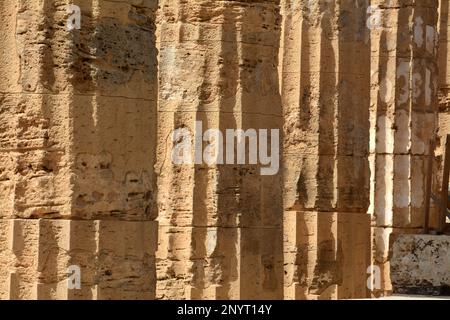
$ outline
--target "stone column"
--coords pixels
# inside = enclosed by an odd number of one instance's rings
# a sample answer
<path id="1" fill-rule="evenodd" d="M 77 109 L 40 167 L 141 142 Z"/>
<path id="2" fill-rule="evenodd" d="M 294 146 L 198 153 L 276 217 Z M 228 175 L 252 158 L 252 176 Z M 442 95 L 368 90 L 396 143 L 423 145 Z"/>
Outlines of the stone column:
<path id="1" fill-rule="evenodd" d="M 281 127 L 281 106 L 277 73 L 280 16 L 278 0 L 236 1 L 219 1 L 203 0 L 186 2 L 171 0 L 161 2 L 159 53 L 160 81 L 158 118 L 159 124 L 157 162 L 160 238 L 157 259 L 158 279 L 157 298 L 164 299 L 282 299 L 282 240 L 281 179 L 278 170 L 264 173 L 260 158 L 250 161 L 247 151 L 245 164 L 238 164 L 234 146 L 227 153 L 226 146 L 233 145 L 233 137 L 227 137 L 226 131 L 240 129 L 260 136 L 266 129 L 275 143 L 279 142 L 277 136 L 271 132 Z M 255 150 L 246 138 L 246 151 Z M 174 154 L 183 158 L 180 162 L 174 161 Z M 181 143 L 185 146 L 184 153 L 177 149 Z"/>
<path id="2" fill-rule="evenodd" d="M 439 1 L 440 7 L 439 36 L 439 66 L 439 119 L 438 142 L 436 152 L 436 172 L 438 189 L 440 189 L 442 184 L 443 169 L 443 165 L 445 150 L 446 138 L 447 134 L 450 134 L 450 35 L 450 2 L 441 0 Z"/>
<path id="3" fill-rule="evenodd" d="M 370 48 L 369 31 L 366 25 L 366 14 L 369 1 L 283 0 L 282 4 L 283 28 L 280 70 L 284 121 L 284 231 L 285 299 L 318 299 L 361 298 L 367 296 L 366 280 L 368 276 L 366 272 L 370 265 L 370 218 L 367 212 L 369 204 L 369 109 L 370 87 Z"/>
<path id="4" fill-rule="evenodd" d="M 374 250 L 374 265 L 381 269 L 382 281 L 381 291 L 391 291 L 389 275 L 389 250 L 396 235 L 402 233 L 420 233 L 423 227 L 427 162 L 429 154 L 429 143 L 435 136 L 437 121 L 437 97 L 438 79 L 437 56 L 437 36 L 438 1 L 387 0 L 372 2 L 372 84 L 371 107 L 371 203 L 370 212 L 373 216 Z"/>
<path id="5" fill-rule="evenodd" d="M 155 296 L 156 205 L 153 172 L 156 134 L 156 98 L 157 78 L 154 15 L 158 1 L 112 1 L 79 0 L 72 2 L 47 0 L 33 1 L 23 0 L 17 1 L 8 0 L 0 2 L 0 25 L 3 31 L 0 42 L 0 299 L 149 299 Z M 78 270 L 80 283 L 79 288 L 77 282 Z"/>

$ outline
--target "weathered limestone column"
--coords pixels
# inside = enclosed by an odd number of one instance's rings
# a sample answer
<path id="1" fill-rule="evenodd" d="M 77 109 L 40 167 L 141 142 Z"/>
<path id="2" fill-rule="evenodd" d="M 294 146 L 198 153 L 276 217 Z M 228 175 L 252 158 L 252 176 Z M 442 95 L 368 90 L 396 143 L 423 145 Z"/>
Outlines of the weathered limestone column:
<path id="1" fill-rule="evenodd" d="M 185 1 L 166 0 L 161 2 L 160 30 L 160 79 L 158 117 L 159 125 L 157 162 L 160 238 L 157 259 L 158 276 L 157 299 L 281 299 L 283 288 L 281 177 L 277 169 L 270 175 L 262 175 L 260 161 L 251 164 L 247 153 L 245 164 L 237 164 L 235 152 L 237 148 L 231 148 L 231 160 L 222 164 L 218 161 L 206 162 L 201 152 L 226 155 L 225 144 L 232 143 L 226 136 L 226 130 L 243 129 L 261 133 L 265 130 L 279 129 L 281 125 L 281 106 L 277 73 L 280 21 L 278 0 L 238 1 L 213 1 L 209 0 Z M 174 147 L 183 141 L 194 150 L 184 151 L 195 160 L 180 163 L 173 161 Z M 219 138 L 220 134 L 208 135 L 208 129 L 219 130 L 226 142 Z M 173 140 L 174 132 L 185 133 L 184 138 L 180 136 Z M 277 143 L 279 138 L 272 134 L 271 138 Z M 246 152 L 251 147 L 247 140 Z"/>
<path id="2" fill-rule="evenodd" d="M 153 172 L 156 132 L 156 95 L 157 80 L 154 14 L 158 1 L 115 1 L 75 0 L 70 8 L 68 1 L 39 0 L 7 0 L 0 3 L 0 132 L 0 299 L 149 299 L 155 296 L 155 257 L 157 229 Z M 80 268 L 80 287 L 75 278 L 69 287 L 67 272 Z M 80 30 L 76 23 L 81 18 Z"/>
<path id="3" fill-rule="evenodd" d="M 438 133 L 439 143 L 436 150 L 437 174 L 438 181 L 437 185 L 440 187 L 442 183 L 442 175 L 444 155 L 445 151 L 446 135 L 450 133 L 450 1 L 439 0 L 440 8 L 439 35 L 439 119 L 439 128 Z"/>
<path id="4" fill-rule="evenodd" d="M 449 269 L 450 255 L 450 237 L 447 235 L 425 235 L 399 235 L 392 246 L 391 271 L 392 284 L 396 293 L 418 295 L 443 296 L 448 295 L 448 289 L 450 285 Z"/>
<path id="5" fill-rule="evenodd" d="M 373 1 L 372 50 L 372 88 L 371 111 L 371 165 L 372 169 L 371 194 L 372 206 L 369 212 L 373 215 L 374 251 L 374 265 L 381 269 L 382 276 L 381 291 L 391 291 L 389 275 L 390 271 L 389 256 L 391 245 L 397 234 L 422 232 L 427 164 L 429 153 L 429 143 L 435 136 L 437 125 L 437 97 L 438 79 L 437 56 L 437 36 L 438 1 L 389 0 L 384 1 Z"/>
<path id="6" fill-rule="evenodd" d="M 367 270 L 370 265 L 370 218 L 367 214 L 369 203 L 369 180 L 370 176 L 368 159 L 369 143 L 370 55 L 369 31 L 366 25 L 367 1 L 283 0 L 282 5 L 283 22 L 281 78 L 284 124 L 284 229 L 285 299 L 330 299 L 366 297 L 368 292 L 366 286 Z"/>

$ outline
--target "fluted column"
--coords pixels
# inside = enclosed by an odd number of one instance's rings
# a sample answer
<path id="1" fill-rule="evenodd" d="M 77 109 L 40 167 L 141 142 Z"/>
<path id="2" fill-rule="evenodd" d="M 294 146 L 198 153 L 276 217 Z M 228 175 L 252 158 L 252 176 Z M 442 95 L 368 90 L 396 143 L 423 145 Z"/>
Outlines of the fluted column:
<path id="1" fill-rule="evenodd" d="M 160 80 L 158 117 L 159 122 L 157 167 L 160 238 L 157 257 L 158 279 L 157 297 L 163 299 L 249 299 L 282 298 L 282 277 L 281 182 L 278 168 L 265 174 L 261 160 L 249 162 L 250 145 L 246 147 L 246 162 L 238 164 L 234 147 L 229 154 L 225 148 L 231 142 L 225 131 L 238 129 L 259 134 L 266 129 L 276 145 L 279 141 L 273 130 L 281 128 L 281 106 L 277 74 L 277 58 L 279 43 L 279 14 L 278 1 L 213 1 L 209 0 L 187 1 L 166 0 L 161 2 L 159 56 Z M 193 149 L 188 152 L 193 161 L 174 162 L 174 148 L 185 142 Z M 223 161 L 206 161 L 204 155 L 210 151 Z M 274 147 L 271 152 L 279 152 Z"/>
<path id="2" fill-rule="evenodd" d="M 156 211 L 153 172 L 156 131 L 156 98 L 157 78 L 154 15 L 158 1 L 103 1 L 99 0 L 53 1 L 6 0 L 0 3 L 0 25 L 3 31 L 0 37 L 0 288 L 0 299 L 68 299 L 153 298 L 155 294 Z M 79 269 L 80 287 L 74 279 L 72 287 L 68 282 L 68 272 Z"/>
<path id="3" fill-rule="evenodd" d="M 328 299 L 366 297 L 368 293 L 366 285 L 367 277 L 366 272 L 370 265 L 370 217 L 366 214 L 369 203 L 369 181 L 370 175 L 368 158 L 369 148 L 370 50 L 369 30 L 366 25 L 368 1 L 284 0 L 282 4 L 283 29 L 280 70 L 284 125 L 284 225 L 285 299 Z"/>
<path id="4" fill-rule="evenodd" d="M 443 163 L 445 151 L 446 138 L 450 131 L 450 35 L 450 2 L 443 0 L 439 0 L 440 8 L 439 35 L 439 55 L 438 53 L 439 63 L 438 67 L 439 69 L 439 118 L 438 143 L 436 150 L 436 172 L 438 189 L 442 185 L 443 167 Z"/>
<path id="5" fill-rule="evenodd" d="M 369 212 L 373 215 L 374 233 L 374 265 L 380 267 L 383 277 L 381 291 L 390 291 L 389 266 L 389 251 L 396 234 L 405 233 L 420 233 L 423 229 L 425 197 L 426 174 L 430 140 L 435 138 L 437 123 L 437 100 L 438 78 L 437 53 L 438 35 L 437 31 L 438 1 L 385 0 L 387 1 L 373 1 L 373 14 L 378 22 L 372 26 L 372 86 L 371 111 L 371 167 L 372 171 L 371 194 L 372 205 Z"/>

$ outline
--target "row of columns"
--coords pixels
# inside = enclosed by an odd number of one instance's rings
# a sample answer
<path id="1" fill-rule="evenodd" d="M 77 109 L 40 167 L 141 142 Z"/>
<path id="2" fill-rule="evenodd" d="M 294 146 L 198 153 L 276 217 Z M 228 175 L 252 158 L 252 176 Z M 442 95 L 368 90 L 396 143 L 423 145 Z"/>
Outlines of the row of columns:
<path id="1" fill-rule="evenodd" d="M 427 146 L 435 132 L 437 105 L 437 1 L 301 0 L 218 1 L 202 0 L 191 2 L 171 0 L 125 1 L 78 0 L 73 3 L 81 9 L 81 29 L 67 28 L 67 5 L 66 1 L 3 1 L 0 5 L 0 26 L 6 31 L 0 38 L 0 158 L 0 298 L 99 299 L 117 298 L 176 299 L 318 299 L 369 297 L 368 278 L 376 266 L 385 272 L 380 291 L 389 291 L 389 244 L 392 234 L 418 231 L 422 226 Z M 260 151 L 254 162 L 237 163 L 237 149 L 234 144 L 220 162 L 219 146 L 227 146 L 226 132 L 231 129 L 268 137 L 271 142 L 279 140 L 279 170 L 265 171 Z M 67 289 L 67 269 L 75 266 L 80 268 L 81 290 Z M 191 161 L 178 162 L 173 152 L 176 145 L 193 147 L 175 155 Z M 277 144 L 271 144 L 273 162 Z M 244 150 L 251 153 L 251 139 Z"/>

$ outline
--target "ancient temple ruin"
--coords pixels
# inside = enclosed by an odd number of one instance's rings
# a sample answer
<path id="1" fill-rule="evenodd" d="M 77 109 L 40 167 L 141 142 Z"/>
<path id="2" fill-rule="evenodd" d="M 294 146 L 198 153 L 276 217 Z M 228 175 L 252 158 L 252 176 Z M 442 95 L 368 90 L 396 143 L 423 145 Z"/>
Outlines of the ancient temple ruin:
<path id="1" fill-rule="evenodd" d="M 120 0 L 4 0 L 0 2 L 0 156 L 0 299 L 355 299 L 390 295 L 403 278 L 395 273 L 406 266 L 397 263 L 419 239 L 401 237 L 423 234 L 427 199 L 427 178 L 431 173 L 432 194 L 441 193 L 445 138 L 450 133 L 449 2 L 445 0 Z M 430 207 L 430 228 L 437 231 L 439 206 L 435 199 Z M 450 243 L 445 235 L 439 235 L 439 250 L 450 255 Z M 438 266 L 448 281 L 449 271 Z M 427 170 L 431 158 L 434 172 Z"/>

